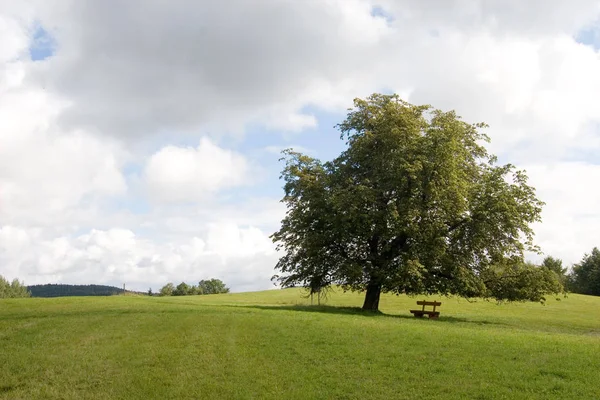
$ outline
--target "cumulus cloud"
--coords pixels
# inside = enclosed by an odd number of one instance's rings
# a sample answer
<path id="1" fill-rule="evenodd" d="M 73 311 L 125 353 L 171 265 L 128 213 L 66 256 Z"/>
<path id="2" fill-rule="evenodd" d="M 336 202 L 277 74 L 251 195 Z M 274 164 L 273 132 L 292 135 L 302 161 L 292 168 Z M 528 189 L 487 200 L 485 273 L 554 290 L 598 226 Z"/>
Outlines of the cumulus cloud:
<path id="1" fill-rule="evenodd" d="M 580 261 L 584 253 L 589 253 L 593 247 L 600 246 L 598 239 L 600 235 L 600 214 L 597 209 L 600 202 L 600 189 L 594 183 L 600 181 L 600 165 L 577 161 L 573 162 L 566 161 L 548 165 L 537 165 L 525 166 L 531 181 L 532 185 L 536 187 L 538 195 L 546 202 L 542 215 L 543 222 L 535 227 L 537 242 L 546 255 L 550 255 L 572 262 Z"/>
<path id="2" fill-rule="evenodd" d="M 102 139 L 83 131 L 64 132 L 56 127 L 55 120 L 63 105 L 41 88 L 31 86 L 23 82 L 27 72 L 25 64 L 15 62 L 0 70 L 0 219 L 5 223 L 33 224 L 51 222 L 53 216 L 70 212 L 84 200 L 89 204 L 104 196 L 113 196 L 125 193 L 126 185 L 120 168 L 125 158 L 125 153 L 119 144 L 111 140 Z"/>
<path id="3" fill-rule="evenodd" d="M 276 258 L 274 247 L 266 235 L 256 228 L 228 224 L 210 226 L 205 238 L 193 237 L 177 243 L 171 242 L 160 244 L 139 237 L 127 229 L 93 230 L 75 237 L 58 237 L 45 240 L 38 231 L 9 226 L 0 228 L 0 260 L 3 264 L 3 273 L 9 277 L 16 276 L 30 284 L 57 282 L 76 284 L 103 283 L 118 285 L 125 283 L 130 289 L 145 290 L 149 287 L 157 289 L 168 282 L 178 283 L 182 281 L 192 283 L 213 277 L 219 277 L 234 290 L 265 289 L 273 287 L 269 281 Z"/>
<path id="4" fill-rule="evenodd" d="M 296 130 L 317 124 L 314 116 L 301 111 L 307 105 L 338 110 L 348 107 L 350 97 L 386 87 L 411 94 L 413 100 L 461 110 L 466 116 L 485 119 L 500 129 L 506 127 L 498 137 L 527 135 L 531 129 L 523 123 L 534 117 L 535 123 L 560 114 L 580 120 L 589 116 L 553 112 L 572 103 L 570 95 L 555 99 L 554 87 L 567 79 L 592 78 L 593 73 L 572 74 L 584 65 L 595 71 L 595 52 L 578 48 L 571 36 L 595 20 L 598 9 L 596 1 L 580 1 L 575 6 L 558 1 L 546 2 L 438 2 L 435 7 L 403 2 L 382 2 L 382 6 L 391 16 L 391 21 L 371 15 L 373 2 L 355 0 L 351 1 L 261 2 L 236 2 L 225 7 L 212 2 L 165 4 L 153 1 L 143 3 L 144 17 L 139 16 L 140 3 L 129 1 L 117 16 L 109 2 L 78 1 L 59 12 L 44 13 L 47 24 L 61 27 L 52 30 L 61 46 L 58 53 L 40 73 L 39 80 L 77 104 L 62 115 L 65 123 L 89 126 L 113 134 L 145 134 L 167 128 L 185 130 L 204 124 L 237 127 L 256 120 L 270 127 Z M 595 93 L 595 85 L 590 85 L 583 94 L 578 83 L 572 96 Z M 571 66 L 556 71 L 562 60 L 574 60 Z M 506 111 L 513 123 L 506 124 L 498 110 Z M 105 35 L 105 26 L 112 26 L 111 35 Z"/>
<path id="5" fill-rule="evenodd" d="M 202 138 L 197 148 L 170 146 L 164 147 L 150 157 L 145 167 L 144 174 L 144 179 L 151 198 L 167 202 L 195 202 L 206 198 L 220 190 L 249 183 L 250 179 L 248 162 L 243 155 L 219 147 L 206 138 Z"/>
<path id="6" fill-rule="evenodd" d="M 598 55 L 592 48 L 575 43 L 576 32 L 596 22 L 599 10 L 597 1 L 583 0 L 570 4 L 559 1 L 445 1 L 423 4 L 405 1 L 352 1 L 252 2 L 239 0 L 226 5 L 216 2 L 190 2 L 129 1 L 115 13 L 112 2 L 79 1 L 63 3 L 62 7 L 41 7 L 40 16 L 60 45 L 59 51 L 30 77 L 71 104 L 61 114 L 61 124 L 71 127 L 84 127 L 104 134 L 131 137 L 168 131 L 193 132 L 199 127 L 222 132 L 243 130 L 248 123 L 261 124 L 270 129 L 299 131 L 317 124 L 316 116 L 305 110 L 307 106 L 342 112 L 353 97 L 388 89 L 405 94 L 411 101 L 459 111 L 466 119 L 489 122 L 494 139 L 494 149 L 521 161 L 528 157 L 547 158 L 558 157 L 585 140 L 599 146 L 586 127 L 600 118 L 600 109 L 593 98 L 600 88 Z M 546 145 L 532 154 L 524 153 L 523 148 L 541 140 Z M 381 11 L 373 14 L 375 4 Z"/>
<path id="7" fill-rule="evenodd" d="M 354 67 L 370 65 L 367 54 L 375 55 L 378 42 L 389 30 L 383 18 L 371 18 L 369 2 L 357 0 L 334 1 L 278 2 L 238 0 L 230 3 L 174 1 L 167 4 L 159 0 L 121 2 L 116 13 L 114 2 L 74 1 L 67 7 L 47 7 L 40 17 L 43 24 L 57 28 L 51 30 L 61 49 L 39 73 L 38 81 L 69 99 L 73 105 L 62 117 L 66 126 L 80 126 L 118 135 L 140 135 L 170 129 L 185 131 L 199 126 L 215 125 L 228 130 L 239 130 L 248 122 L 263 123 L 274 129 L 296 130 L 316 124 L 314 117 L 301 111 L 305 104 L 316 100 L 310 92 L 322 82 L 353 79 L 358 82 Z"/>

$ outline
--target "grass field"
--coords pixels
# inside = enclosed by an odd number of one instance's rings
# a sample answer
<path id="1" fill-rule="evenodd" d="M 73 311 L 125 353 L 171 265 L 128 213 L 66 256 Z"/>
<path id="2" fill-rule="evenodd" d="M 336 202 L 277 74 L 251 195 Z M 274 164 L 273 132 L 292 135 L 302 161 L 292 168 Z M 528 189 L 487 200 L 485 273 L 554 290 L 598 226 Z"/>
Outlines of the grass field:
<path id="1" fill-rule="evenodd" d="M 550 300 L 545 306 L 535 303 L 498 305 L 483 301 L 472 303 L 462 299 L 442 298 L 440 320 L 416 319 L 408 312 L 418 299 L 401 296 L 383 296 L 381 306 L 383 315 L 364 314 L 353 308 L 361 305 L 362 295 L 336 291 L 327 302 L 327 306 L 310 307 L 297 288 L 253 293 L 162 298 L 116 296 L 95 298 L 16 299 L 0 300 L 0 399 L 200 399 L 205 398 L 252 399 L 599 399 L 600 392 L 600 298 L 572 295 L 560 301 Z"/>

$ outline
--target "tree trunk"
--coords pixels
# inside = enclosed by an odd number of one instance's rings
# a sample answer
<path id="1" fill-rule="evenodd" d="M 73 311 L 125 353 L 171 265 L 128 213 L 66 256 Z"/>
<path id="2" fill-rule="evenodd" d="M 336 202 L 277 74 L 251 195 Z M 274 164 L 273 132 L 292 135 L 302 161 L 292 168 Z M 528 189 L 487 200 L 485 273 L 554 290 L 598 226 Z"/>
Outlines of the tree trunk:
<path id="1" fill-rule="evenodd" d="M 362 307 L 363 310 L 372 311 L 378 311 L 380 297 L 381 293 L 382 285 L 374 282 L 370 282 L 367 286 L 367 288 L 364 303 Z"/>

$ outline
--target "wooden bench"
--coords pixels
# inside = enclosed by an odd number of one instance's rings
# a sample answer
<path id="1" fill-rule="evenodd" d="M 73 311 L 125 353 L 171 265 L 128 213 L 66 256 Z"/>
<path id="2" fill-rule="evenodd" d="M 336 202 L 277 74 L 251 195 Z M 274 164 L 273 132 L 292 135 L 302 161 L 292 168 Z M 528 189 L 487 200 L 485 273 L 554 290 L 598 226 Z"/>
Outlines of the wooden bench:
<path id="1" fill-rule="evenodd" d="M 432 301 L 434 302 L 426 301 L 417 301 L 417 305 L 423 306 L 421 310 L 410 310 L 411 313 L 416 317 L 422 318 L 426 313 L 428 315 L 430 319 L 437 319 L 439 316 L 440 312 L 436 311 L 436 307 L 441 306 L 441 302 Z M 425 310 L 426 305 L 427 306 L 433 306 L 433 310 Z"/>

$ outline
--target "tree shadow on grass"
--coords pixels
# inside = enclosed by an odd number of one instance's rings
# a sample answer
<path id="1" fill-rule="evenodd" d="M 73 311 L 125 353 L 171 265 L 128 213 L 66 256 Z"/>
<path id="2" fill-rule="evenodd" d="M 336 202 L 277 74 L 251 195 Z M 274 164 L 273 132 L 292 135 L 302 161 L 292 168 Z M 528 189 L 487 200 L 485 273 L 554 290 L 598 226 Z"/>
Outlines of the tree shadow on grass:
<path id="1" fill-rule="evenodd" d="M 21 383 L 22 384 L 10 385 L 0 385 L 0 394 L 3 394 L 25 387 L 25 385 Z"/>
<path id="2" fill-rule="evenodd" d="M 177 307 L 156 309 L 148 308 L 107 308 L 78 310 L 64 309 L 50 309 L 31 313 L 19 312 L 15 312 L 8 314 L 0 315 L 0 319 L 6 321 L 15 321 L 44 319 L 55 318 L 92 317 L 120 317 L 149 314 L 155 315 L 174 314 L 188 314 L 199 306 L 202 307 L 205 305 L 181 303 L 170 303 Z M 204 311 L 211 313 L 219 313 L 218 308 L 205 307 Z"/>
<path id="3" fill-rule="evenodd" d="M 254 309 L 276 311 L 293 311 L 332 314 L 352 315 L 371 318 L 416 319 L 413 315 L 387 314 L 380 311 L 367 311 L 363 310 L 359 307 L 348 307 L 321 305 L 242 305 L 229 305 L 229 307 L 251 308 Z M 466 318 L 440 315 L 440 317 L 431 321 L 443 323 L 467 323 L 481 325 L 507 325 L 500 322 L 482 320 L 471 320 Z M 429 320 L 429 318 L 417 318 L 420 320 Z"/>

